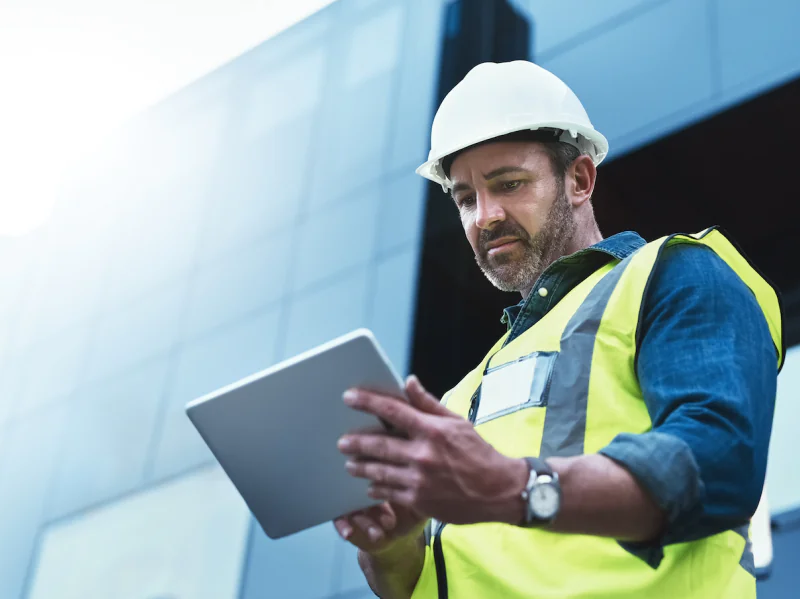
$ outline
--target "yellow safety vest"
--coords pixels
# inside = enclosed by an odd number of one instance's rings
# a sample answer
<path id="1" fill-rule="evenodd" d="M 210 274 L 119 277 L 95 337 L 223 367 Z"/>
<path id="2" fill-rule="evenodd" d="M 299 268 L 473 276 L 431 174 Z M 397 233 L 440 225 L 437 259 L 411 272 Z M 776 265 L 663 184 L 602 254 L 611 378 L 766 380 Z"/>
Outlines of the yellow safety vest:
<path id="1" fill-rule="evenodd" d="M 488 398 L 480 396 L 484 376 L 522 360 L 536 358 L 530 396 L 521 404 L 503 407 L 495 413 L 477 412 L 476 431 L 500 452 L 511 457 L 540 456 L 571 456 L 597 452 L 620 433 L 644 433 L 652 427 L 635 371 L 637 327 L 647 284 L 664 247 L 687 242 L 707 246 L 717 253 L 751 289 L 762 309 L 776 348 L 779 367 L 783 360 L 781 311 L 777 294 L 717 228 L 695 235 L 675 235 L 651 242 L 622 261 L 613 260 L 593 273 L 558 302 L 542 319 L 507 345 L 508 333 L 495 344 L 484 360 L 445 396 L 448 408 L 466 417 Z M 655 570 L 609 538 L 564 534 L 497 523 L 453 525 L 434 522 L 422 571 L 412 598 L 515 598 L 560 599 L 564 598 L 601 599 L 641 598 L 656 599 L 755 598 L 756 591 L 746 530 L 724 532 L 701 540 L 666 546 L 662 563 Z"/>

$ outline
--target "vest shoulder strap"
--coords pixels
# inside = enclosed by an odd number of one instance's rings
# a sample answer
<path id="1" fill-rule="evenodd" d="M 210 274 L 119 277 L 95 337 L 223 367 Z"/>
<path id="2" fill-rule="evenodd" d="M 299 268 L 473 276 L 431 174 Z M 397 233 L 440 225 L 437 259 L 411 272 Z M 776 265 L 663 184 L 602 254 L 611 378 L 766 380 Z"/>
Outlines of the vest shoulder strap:
<path id="1" fill-rule="evenodd" d="M 763 312 L 777 353 L 779 371 L 783 364 L 785 352 L 783 329 L 782 309 L 779 292 L 749 260 L 724 231 L 717 227 L 712 227 L 696 234 L 676 234 L 664 237 L 648 244 L 639 252 L 645 261 L 650 261 L 651 277 L 655 263 L 665 248 L 678 243 L 693 243 L 703 245 L 710 248 L 731 267 L 753 293 Z"/>

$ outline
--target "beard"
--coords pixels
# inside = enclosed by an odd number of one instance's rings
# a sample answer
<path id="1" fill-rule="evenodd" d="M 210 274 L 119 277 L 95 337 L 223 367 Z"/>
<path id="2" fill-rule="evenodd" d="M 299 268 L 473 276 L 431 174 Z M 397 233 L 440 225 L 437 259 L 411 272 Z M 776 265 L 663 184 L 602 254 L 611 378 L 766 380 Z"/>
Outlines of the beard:
<path id="1" fill-rule="evenodd" d="M 499 223 L 494 229 L 481 231 L 478 242 L 479 249 L 475 257 L 478 265 L 486 277 L 494 286 L 503 291 L 516 291 L 523 292 L 531 289 L 541 274 L 552 261 L 563 255 L 570 240 L 574 235 L 577 225 L 562 183 L 558 189 L 556 199 L 541 230 L 531 237 L 516 221 L 508 220 Z M 510 251 L 494 256 L 488 254 L 487 244 L 504 237 L 514 237 L 519 239 L 519 246 Z"/>

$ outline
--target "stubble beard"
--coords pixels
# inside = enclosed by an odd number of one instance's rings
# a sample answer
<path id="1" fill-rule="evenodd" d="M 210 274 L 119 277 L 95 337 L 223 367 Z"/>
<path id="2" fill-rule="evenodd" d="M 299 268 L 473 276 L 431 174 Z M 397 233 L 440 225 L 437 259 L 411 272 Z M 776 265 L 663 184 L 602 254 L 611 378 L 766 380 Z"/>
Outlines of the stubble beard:
<path id="1" fill-rule="evenodd" d="M 562 183 L 559 187 L 556 199 L 541 230 L 532 237 L 515 221 L 506 220 L 493 229 L 480 231 L 479 250 L 475 257 L 477 264 L 490 282 L 500 290 L 524 292 L 531 289 L 539 277 L 551 262 L 565 254 L 569 241 L 574 236 L 577 225 Z M 520 241 L 519 245 L 511 251 L 492 256 L 488 256 L 487 243 L 503 237 L 517 237 Z"/>

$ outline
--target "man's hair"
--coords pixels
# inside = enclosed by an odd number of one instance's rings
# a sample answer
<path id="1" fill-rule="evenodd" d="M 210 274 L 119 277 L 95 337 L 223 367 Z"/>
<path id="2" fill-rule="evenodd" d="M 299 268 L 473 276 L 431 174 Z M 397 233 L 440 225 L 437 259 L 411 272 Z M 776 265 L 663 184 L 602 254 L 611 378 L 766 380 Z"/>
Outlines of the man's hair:
<path id="1" fill-rule="evenodd" d="M 565 142 L 557 141 L 562 131 L 546 129 L 543 130 L 528 130 L 515 132 L 472 145 L 448 156 L 443 159 L 442 166 L 446 176 L 450 178 L 450 169 L 455 158 L 461 153 L 467 150 L 483 144 L 502 141 L 524 141 L 541 143 L 550 160 L 554 174 L 561 184 L 571 164 L 583 153 L 575 146 Z"/>
<path id="2" fill-rule="evenodd" d="M 563 180 L 570 166 L 582 153 L 577 147 L 568 143 L 559 141 L 557 142 L 543 142 L 543 146 L 550 160 L 554 174 L 560 182 Z"/>

